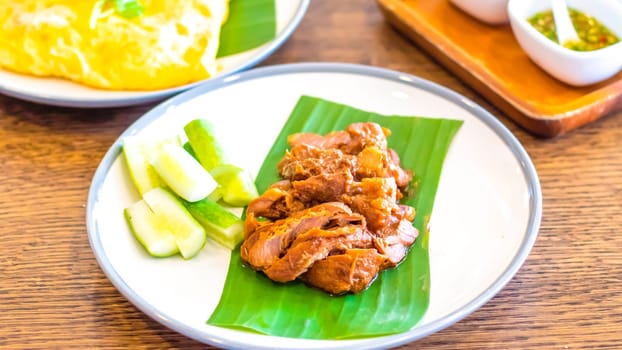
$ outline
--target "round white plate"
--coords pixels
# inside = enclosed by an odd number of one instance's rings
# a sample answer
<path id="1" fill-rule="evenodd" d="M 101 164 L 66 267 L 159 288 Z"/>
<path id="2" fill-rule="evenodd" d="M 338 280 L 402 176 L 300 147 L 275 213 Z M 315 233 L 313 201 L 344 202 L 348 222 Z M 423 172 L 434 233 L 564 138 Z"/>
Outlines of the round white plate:
<path id="1" fill-rule="evenodd" d="M 209 79 L 173 88 L 150 91 L 134 91 L 104 90 L 93 88 L 66 80 L 54 78 L 44 78 L 14 73 L 0 68 L 0 93 L 14 97 L 38 103 L 61 106 L 86 108 L 117 107 L 141 104 L 160 100 L 198 85 L 205 81 L 251 68 L 265 59 L 282 45 L 291 35 L 302 19 L 311 0 L 275 0 L 277 27 L 277 36 L 272 41 L 254 49 L 216 60 L 223 66 L 222 72 L 218 75 Z"/>
<path id="2" fill-rule="evenodd" d="M 346 64 L 292 64 L 257 69 L 212 81 L 169 100 L 139 119 L 121 135 L 105 156 L 94 177 L 88 198 L 87 221 L 90 243 L 100 266 L 119 291 L 146 314 L 165 325 L 196 340 L 228 348 L 289 349 L 329 348 L 334 349 L 359 349 L 395 346 L 418 339 L 450 325 L 466 316 L 499 292 L 518 270 L 526 258 L 536 238 L 541 218 L 541 192 L 536 172 L 526 152 L 509 131 L 489 113 L 469 100 L 445 88 L 413 76 L 389 70 Z M 431 289 L 429 309 L 423 319 L 410 331 L 395 335 L 356 340 L 310 340 L 274 337 L 215 327 L 206 324 L 219 299 L 227 272 L 229 252 L 210 242 L 195 259 L 185 261 L 177 257 L 158 259 L 149 257 L 128 230 L 121 210 L 139 199 L 130 181 L 121 154 L 120 139 L 131 134 L 169 135 L 180 132 L 187 121 L 199 117 L 210 118 L 220 130 L 225 149 L 241 164 L 245 164 L 256 174 L 264 158 L 299 97 L 304 94 L 315 96 L 385 114 L 432 116 L 465 120 L 447 155 L 430 224 L 430 243 Z"/>

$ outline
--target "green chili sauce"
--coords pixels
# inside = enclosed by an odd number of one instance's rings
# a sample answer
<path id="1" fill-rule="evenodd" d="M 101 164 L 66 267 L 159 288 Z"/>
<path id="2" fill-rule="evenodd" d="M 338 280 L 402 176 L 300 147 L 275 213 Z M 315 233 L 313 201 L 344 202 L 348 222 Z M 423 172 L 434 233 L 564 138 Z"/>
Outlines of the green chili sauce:
<path id="1" fill-rule="evenodd" d="M 593 17 L 574 9 L 569 9 L 569 13 L 574 26 L 581 41 L 568 41 L 563 45 L 571 50 L 580 51 L 591 51 L 601 49 L 617 43 L 621 40 L 605 26 Z M 553 15 L 551 10 L 542 12 L 538 13 L 528 19 L 529 23 L 535 28 L 549 39 L 559 44 L 557 37 Z"/>

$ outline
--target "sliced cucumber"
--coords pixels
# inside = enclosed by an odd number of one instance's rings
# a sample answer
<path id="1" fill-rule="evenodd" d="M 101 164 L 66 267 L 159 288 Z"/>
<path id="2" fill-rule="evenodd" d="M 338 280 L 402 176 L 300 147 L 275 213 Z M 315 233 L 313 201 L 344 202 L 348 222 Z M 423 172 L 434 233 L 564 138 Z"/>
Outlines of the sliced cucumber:
<path id="1" fill-rule="evenodd" d="M 159 176 L 172 190 L 180 196 L 189 201 L 194 202 L 206 197 L 215 190 L 218 184 L 212 177 L 182 146 L 170 144 L 164 144 L 156 154 L 151 163 Z"/>
<path id="2" fill-rule="evenodd" d="M 216 181 L 222 188 L 222 200 L 227 203 L 233 206 L 245 206 L 258 196 L 258 192 L 254 183 L 249 173 L 245 170 L 236 166 L 228 164 L 224 164 L 216 166 L 212 169 L 211 174 Z"/>
<path id="3" fill-rule="evenodd" d="M 219 185 L 212 193 L 205 198 L 208 199 L 212 201 L 217 202 L 222 199 L 223 193 L 223 187 Z"/>
<path id="4" fill-rule="evenodd" d="M 124 210 L 125 217 L 133 234 L 150 255 L 157 257 L 166 257 L 176 254 L 178 250 L 175 237 L 169 229 L 168 225 L 149 208 L 145 201 L 140 200 Z"/>
<path id="5" fill-rule="evenodd" d="M 189 142 L 185 142 L 183 145 L 183 148 L 194 158 L 198 160 L 194 151 L 192 148 L 192 147 Z"/>
<path id="6" fill-rule="evenodd" d="M 155 139 L 139 136 L 128 136 L 123 139 L 123 151 L 130 174 L 130 176 L 136 188 L 141 195 L 154 188 L 164 186 L 164 182 L 157 173 L 151 164 L 152 159 L 162 146 L 167 144 L 180 145 L 180 140 L 179 136 L 175 136 L 161 139 Z"/>
<path id="7" fill-rule="evenodd" d="M 152 189 L 163 185 L 164 184 L 150 163 L 149 147 L 139 136 L 128 136 L 123 139 L 123 151 L 130 176 L 136 188 L 141 195 Z"/>
<path id="8" fill-rule="evenodd" d="M 241 219 L 217 203 L 207 198 L 196 202 L 191 202 L 183 201 L 184 205 L 196 220 L 200 222 L 205 228 L 210 238 L 227 248 L 233 250 L 244 237 L 244 226 Z"/>
<path id="9" fill-rule="evenodd" d="M 258 196 L 257 189 L 248 172 L 241 168 L 230 164 L 227 159 L 225 153 L 217 139 L 215 128 L 208 120 L 202 119 L 196 119 L 185 125 L 184 129 L 189 141 L 188 149 L 191 149 L 196 157 L 204 168 L 208 170 L 220 186 L 219 191 L 225 203 L 235 206 L 246 206 L 250 201 Z"/>
<path id="10" fill-rule="evenodd" d="M 217 165 L 228 163 L 225 153 L 217 139 L 215 129 L 212 123 L 204 119 L 195 119 L 185 125 L 184 130 L 188 138 L 189 143 L 199 161 L 204 168 L 209 171 Z"/>
<path id="11" fill-rule="evenodd" d="M 171 232 L 175 237 L 176 244 L 183 258 L 188 259 L 196 255 L 204 245 L 206 240 L 206 235 L 205 230 L 201 224 L 195 220 L 182 203 L 174 194 L 162 188 L 156 188 L 146 192 L 142 197 L 152 211 L 158 216 L 161 222 L 165 222 Z"/>

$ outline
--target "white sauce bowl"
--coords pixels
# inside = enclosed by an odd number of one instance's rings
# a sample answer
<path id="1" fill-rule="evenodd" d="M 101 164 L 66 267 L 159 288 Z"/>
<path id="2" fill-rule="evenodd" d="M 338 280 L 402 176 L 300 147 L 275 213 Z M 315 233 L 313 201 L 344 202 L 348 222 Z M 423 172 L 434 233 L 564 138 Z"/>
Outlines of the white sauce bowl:
<path id="1" fill-rule="evenodd" d="M 508 22 L 507 6 L 508 0 L 450 0 L 450 2 L 470 15 L 480 20 L 489 24 L 503 24 Z"/>
<path id="2" fill-rule="evenodd" d="M 622 41 L 599 50 L 582 52 L 570 50 L 548 39 L 528 22 L 528 18 L 540 12 L 550 9 L 549 1 L 535 0 L 510 0 L 508 4 L 508 13 L 513 32 L 520 45 L 530 58 L 544 70 L 554 77 L 570 85 L 581 86 L 592 84 L 608 79 L 618 73 L 622 68 Z M 622 3 L 614 0 L 567 0 L 568 6 L 592 16 L 612 31 L 618 38 L 622 38 Z"/>

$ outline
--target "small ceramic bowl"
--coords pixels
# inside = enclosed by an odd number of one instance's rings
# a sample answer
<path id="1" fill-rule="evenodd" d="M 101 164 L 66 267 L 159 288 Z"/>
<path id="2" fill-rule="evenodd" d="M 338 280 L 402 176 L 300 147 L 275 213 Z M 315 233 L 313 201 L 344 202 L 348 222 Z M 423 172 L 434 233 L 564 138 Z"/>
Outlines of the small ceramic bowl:
<path id="1" fill-rule="evenodd" d="M 498 24 L 503 24 L 508 22 L 507 6 L 508 0 L 450 0 L 450 2 L 470 15 L 486 23 L 495 25 Z"/>
<path id="2" fill-rule="evenodd" d="M 535 0 L 510 0 L 508 4 L 508 13 L 513 32 L 520 45 L 531 59 L 552 76 L 568 84 L 576 86 L 582 86 L 596 83 L 609 78 L 618 73 L 622 68 L 622 41 L 599 50 L 582 52 L 570 50 L 550 40 L 534 28 L 527 20 L 537 13 L 550 9 L 549 1 Z M 568 6 L 592 16 L 608 28 L 618 37 L 622 39 L 622 2 L 611 0 L 567 0 Z"/>

